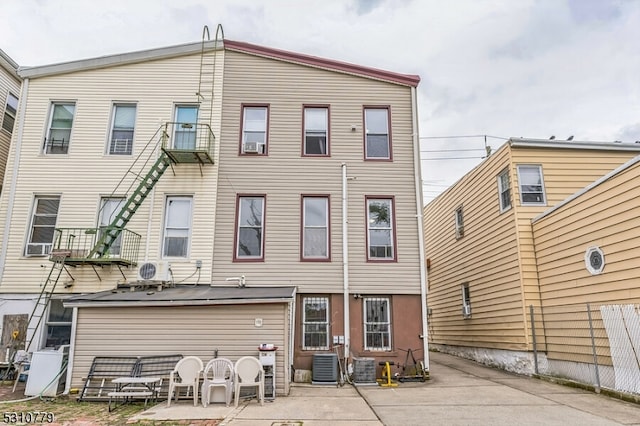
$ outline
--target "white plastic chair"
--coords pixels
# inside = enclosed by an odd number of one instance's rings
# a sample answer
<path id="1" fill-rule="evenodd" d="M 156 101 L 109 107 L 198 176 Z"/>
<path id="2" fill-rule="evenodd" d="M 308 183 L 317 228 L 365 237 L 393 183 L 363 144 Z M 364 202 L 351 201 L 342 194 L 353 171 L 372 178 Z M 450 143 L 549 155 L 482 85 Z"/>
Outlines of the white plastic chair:
<path id="1" fill-rule="evenodd" d="M 258 393 L 257 397 L 261 405 L 264 405 L 264 373 L 263 366 L 257 358 L 249 356 L 239 358 L 235 365 L 235 406 L 238 406 L 240 391 L 241 387 L 258 387 Z"/>
<path id="2" fill-rule="evenodd" d="M 177 402 L 178 396 L 178 392 L 175 388 L 183 387 L 187 387 L 187 394 L 188 396 L 189 387 L 193 387 L 194 406 L 197 406 L 198 396 L 198 388 L 200 376 L 203 370 L 203 364 L 200 358 L 193 356 L 187 356 L 178 361 L 174 369 L 170 374 L 170 380 L 168 392 L 167 406 L 170 406 L 171 400 L 174 393 Z"/>
<path id="3" fill-rule="evenodd" d="M 211 401 L 212 394 L 211 389 L 218 387 L 224 387 L 225 391 L 225 401 L 227 408 L 230 404 L 233 390 L 234 366 L 231 360 L 224 358 L 217 358 L 209 361 L 205 367 L 203 375 L 204 378 L 201 391 L 202 403 L 205 408 Z"/>

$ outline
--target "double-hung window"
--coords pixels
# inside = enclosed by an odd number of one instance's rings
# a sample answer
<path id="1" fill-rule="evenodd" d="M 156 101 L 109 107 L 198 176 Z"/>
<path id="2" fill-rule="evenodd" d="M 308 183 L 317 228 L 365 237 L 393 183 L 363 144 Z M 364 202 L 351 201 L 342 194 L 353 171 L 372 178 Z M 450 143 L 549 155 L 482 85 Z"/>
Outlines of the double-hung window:
<path id="1" fill-rule="evenodd" d="M 235 260 L 261 260 L 265 257 L 263 253 L 264 247 L 264 220 L 265 200 L 265 196 L 239 196 L 237 206 L 236 245 L 234 256 Z"/>
<path id="2" fill-rule="evenodd" d="M 110 135 L 109 150 L 109 154 L 114 155 L 128 155 L 132 154 L 133 139 L 134 133 L 136 113 L 136 104 L 115 104 L 113 110 L 112 125 Z"/>
<path id="3" fill-rule="evenodd" d="M 2 128 L 8 132 L 12 133 L 15 121 L 18 105 L 18 98 L 14 95 L 12 93 L 8 93 L 6 101 L 6 105 L 2 124 Z"/>
<path id="4" fill-rule="evenodd" d="M 101 199 L 101 204 L 99 214 L 99 236 L 101 239 L 105 232 L 120 211 L 126 199 L 122 197 L 105 197 Z M 121 252 L 122 238 L 122 234 L 120 234 L 116 240 L 112 244 L 109 250 L 109 255 L 118 257 Z"/>
<path id="5" fill-rule="evenodd" d="M 304 139 L 303 154 L 306 156 L 325 156 L 329 155 L 329 107 L 304 107 Z"/>
<path id="6" fill-rule="evenodd" d="M 517 166 L 521 203 L 523 205 L 546 205 L 546 201 L 544 187 L 542 171 L 542 167 L 538 165 L 519 165 Z"/>
<path id="7" fill-rule="evenodd" d="M 305 297 L 303 300 L 303 316 L 302 320 L 303 324 L 303 350 L 325 350 L 329 349 L 329 299 L 326 297 Z"/>
<path id="8" fill-rule="evenodd" d="M 188 257 L 191 232 L 192 210 L 192 197 L 182 196 L 169 196 L 166 200 L 163 247 L 163 257 Z"/>
<path id="9" fill-rule="evenodd" d="M 60 200 L 60 196 L 36 196 L 34 202 L 33 213 L 31 221 L 30 230 L 25 254 L 28 256 L 44 256 L 50 253 L 53 242 Z"/>
<path id="10" fill-rule="evenodd" d="M 390 112 L 388 107 L 365 107 L 364 111 L 365 133 L 365 159 L 387 160 L 391 159 L 390 117 Z"/>
<path id="11" fill-rule="evenodd" d="M 175 111 L 174 138 L 172 148 L 179 150 L 194 150 L 196 147 L 197 125 L 198 117 L 198 106 L 190 105 L 177 105 Z"/>
<path id="12" fill-rule="evenodd" d="M 69 102 L 53 102 L 52 107 L 49 128 L 45 142 L 44 150 L 45 154 L 67 154 L 68 152 L 72 128 L 75 112 L 75 103 Z"/>
<path id="13" fill-rule="evenodd" d="M 464 207 L 460 206 L 455 210 L 455 235 L 456 239 L 461 239 L 464 235 L 464 221 L 463 208 Z"/>
<path id="14" fill-rule="evenodd" d="M 51 299 L 49 309 L 46 323 L 47 331 L 45 347 L 51 348 L 52 347 L 58 349 L 61 345 L 65 345 L 70 343 L 72 321 L 72 308 L 64 308 L 62 299 L 52 299 Z"/>
<path id="15" fill-rule="evenodd" d="M 394 211 L 392 198 L 367 198 L 367 204 L 368 218 L 367 222 L 368 242 L 368 260 L 382 260 L 387 261 L 396 259 L 395 250 Z"/>
<path id="16" fill-rule="evenodd" d="M 507 169 L 499 174 L 497 178 L 498 185 L 498 189 L 500 208 L 501 213 L 511 208 L 511 194 L 509 174 L 509 170 Z"/>
<path id="17" fill-rule="evenodd" d="M 370 298 L 364 298 L 364 315 L 365 337 L 365 350 L 391 350 L 391 331 L 389 302 L 389 298 Z"/>
<path id="18" fill-rule="evenodd" d="M 242 106 L 242 124 L 241 147 L 241 153 L 246 154 L 267 154 L 268 134 L 268 106 Z"/>
<path id="19" fill-rule="evenodd" d="M 329 198 L 326 196 L 303 196 L 302 201 L 303 207 L 302 228 L 302 260 L 325 260 L 329 259 Z"/>

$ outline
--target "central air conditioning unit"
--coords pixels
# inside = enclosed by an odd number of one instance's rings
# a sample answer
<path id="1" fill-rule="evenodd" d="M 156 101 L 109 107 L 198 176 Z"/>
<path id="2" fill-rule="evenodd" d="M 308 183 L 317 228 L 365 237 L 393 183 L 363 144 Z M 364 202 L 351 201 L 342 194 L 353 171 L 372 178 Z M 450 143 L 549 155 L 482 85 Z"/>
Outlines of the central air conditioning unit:
<path id="1" fill-rule="evenodd" d="M 165 261 L 155 261 L 153 262 L 144 262 L 139 265 L 138 270 L 137 277 L 138 281 L 169 281 L 169 263 Z"/>
<path id="2" fill-rule="evenodd" d="M 463 317 L 466 318 L 470 318 L 471 316 L 471 307 L 470 305 L 464 304 L 462 309 Z"/>
<path id="3" fill-rule="evenodd" d="M 338 361 L 337 354 L 333 353 L 322 353 L 313 355 L 312 376 L 312 384 L 337 384 L 338 374 Z"/>
<path id="4" fill-rule="evenodd" d="M 259 153 L 259 146 L 257 142 L 245 142 L 243 146 L 244 152 L 245 153 Z"/>

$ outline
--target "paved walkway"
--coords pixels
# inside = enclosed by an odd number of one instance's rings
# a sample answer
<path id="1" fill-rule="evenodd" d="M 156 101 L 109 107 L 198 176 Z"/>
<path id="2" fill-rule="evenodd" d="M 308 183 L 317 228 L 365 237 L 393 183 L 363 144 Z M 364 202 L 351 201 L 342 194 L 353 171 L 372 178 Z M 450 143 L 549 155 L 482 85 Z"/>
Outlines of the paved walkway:
<path id="1" fill-rule="evenodd" d="M 298 425 L 311 426 L 324 425 L 387 426 L 404 425 L 540 425 L 551 426 L 640 425 L 640 406 L 589 392 L 512 374 L 483 366 L 471 361 L 440 353 L 431 353 L 431 380 L 425 383 L 405 383 L 395 388 L 383 388 L 376 386 L 341 387 L 294 384 L 289 396 L 278 398 L 261 406 L 254 400 L 243 403 L 237 408 L 216 404 L 205 408 L 182 401 L 167 408 L 165 403 L 144 412 L 133 419 L 224 419 L 222 425 L 237 426 Z"/>

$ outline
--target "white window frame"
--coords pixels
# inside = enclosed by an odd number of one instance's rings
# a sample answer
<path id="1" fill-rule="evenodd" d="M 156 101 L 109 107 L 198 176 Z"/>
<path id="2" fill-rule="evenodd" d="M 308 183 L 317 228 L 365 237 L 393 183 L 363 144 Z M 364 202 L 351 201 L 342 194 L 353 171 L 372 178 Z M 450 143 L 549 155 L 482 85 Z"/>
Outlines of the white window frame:
<path id="1" fill-rule="evenodd" d="M 500 213 L 502 213 L 512 208 L 510 177 L 509 170 L 505 168 L 497 177 L 498 193 L 499 197 Z"/>
<path id="2" fill-rule="evenodd" d="M 241 154 L 251 154 L 266 155 L 268 151 L 269 115 L 269 105 L 242 105 L 242 123 L 241 146 Z M 258 120 L 247 120 L 247 111 L 260 110 L 264 111 L 264 119 Z M 245 151 L 245 143 L 257 143 L 257 153 Z M 258 136 L 262 134 L 261 138 L 254 136 Z"/>
<path id="3" fill-rule="evenodd" d="M 544 181 L 544 177 L 541 165 L 530 165 L 526 164 L 524 165 L 518 165 L 517 167 L 519 188 L 521 205 L 534 206 L 543 206 L 547 205 L 546 198 Z M 537 170 L 539 178 L 539 184 L 532 185 L 526 182 L 523 182 L 523 175 L 522 171 L 526 169 L 531 170 Z M 541 201 L 525 201 L 525 194 L 537 194 L 541 194 Z M 524 191 L 523 185 L 532 186 L 540 186 L 540 191 Z"/>
<path id="4" fill-rule="evenodd" d="M 455 235 L 456 239 L 459 239 L 463 237 L 465 233 L 464 221 L 464 217 L 463 206 L 458 206 L 460 207 L 457 207 L 454 213 L 455 219 Z"/>
<path id="5" fill-rule="evenodd" d="M 266 197 L 262 195 L 242 195 L 238 197 L 236 225 L 236 234 L 234 252 L 234 260 L 260 260 L 264 259 L 265 236 L 264 229 L 265 231 L 264 223 L 266 203 Z M 242 254 L 240 248 L 242 229 L 255 229 L 259 230 L 260 239 L 259 244 L 260 253 L 256 255 L 252 254 Z M 247 208 L 243 202 L 245 201 L 253 200 L 260 201 L 260 212 L 259 225 L 242 223 L 243 209 Z"/>
<path id="6" fill-rule="evenodd" d="M 364 349 L 368 351 L 384 351 L 391 350 L 391 326 L 390 303 L 390 299 L 386 297 L 365 297 L 363 301 L 364 344 Z M 373 311 L 370 304 L 375 303 L 381 306 L 386 305 L 386 313 L 382 312 L 385 317 L 381 318 L 369 318 L 369 311 Z M 376 340 L 380 340 L 380 344 L 376 344 Z"/>
<path id="7" fill-rule="evenodd" d="M 303 156 L 329 156 L 329 108 L 325 106 L 305 106 L 303 113 L 304 122 L 303 149 Z M 316 120 L 311 120 L 307 113 L 319 112 L 320 111 L 324 113 L 322 128 L 313 128 L 310 122 Z M 309 144 L 314 143 L 319 143 L 322 139 L 324 137 L 324 146 L 319 146 L 321 153 L 309 153 Z"/>
<path id="8" fill-rule="evenodd" d="M 365 159 L 384 160 L 389 160 L 392 158 L 391 147 L 391 136 L 390 107 L 375 107 L 367 106 L 364 107 L 365 147 Z M 387 154 L 383 156 L 370 154 L 369 149 L 370 141 L 372 144 L 375 142 L 374 138 L 380 138 L 385 136 L 386 140 L 386 146 Z M 384 133 L 370 126 L 374 124 L 369 116 L 370 113 L 378 112 L 380 111 L 384 111 L 386 116 Z"/>
<path id="9" fill-rule="evenodd" d="M 137 104 L 135 103 L 118 102 L 113 104 L 110 130 L 109 135 L 108 149 L 107 154 L 110 155 L 132 155 L 133 151 L 133 144 L 135 133 L 135 126 L 137 115 Z M 133 126 L 129 128 L 129 127 L 116 128 L 116 120 L 119 107 L 120 108 L 134 108 L 134 119 Z M 130 137 L 126 138 L 114 138 L 114 133 L 118 132 L 130 132 Z"/>
<path id="10" fill-rule="evenodd" d="M 391 261 L 396 260 L 395 237 L 394 198 L 378 197 L 366 197 L 367 215 L 367 260 L 372 261 Z M 382 204 L 388 204 L 388 212 L 389 216 L 388 221 L 388 226 L 378 225 L 376 220 L 372 217 L 371 207 L 373 203 Z M 387 245 L 381 246 L 373 246 L 371 242 L 375 239 L 371 236 L 378 231 L 389 231 L 389 240 Z M 385 255 L 383 256 L 377 256 L 377 250 L 374 254 L 372 251 L 375 247 L 383 248 Z"/>
<path id="11" fill-rule="evenodd" d="M 69 153 L 70 143 L 72 136 L 76 112 L 76 102 L 70 101 L 57 101 L 51 103 L 51 108 L 48 127 L 43 150 L 45 155 L 66 155 Z M 57 140 L 51 137 L 52 132 L 59 130 L 67 131 L 67 128 L 53 128 L 55 112 L 58 106 L 63 108 L 66 106 L 71 106 L 73 107 L 70 127 L 68 129 L 69 133 L 67 142 L 65 143 L 64 137 L 60 142 L 60 148 L 58 148 L 64 152 L 53 152 L 56 147 Z"/>
<path id="12" fill-rule="evenodd" d="M 44 339 L 43 343 L 40 345 L 43 347 L 55 347 L 56 349 L 60 346 L 66 344 L 70 344 L 71 337 L 72 321 L 73 321 L 72 317 L 67 321 L 56 321 L 52 320 L 51 316 L 53 312 L 54 304 L 63 303 L 63 299 L 52 298 L 48 309 L 47 316 Z M 69 338 L 58 344 L 52 346 L 48 345 L 48 340 L 53 328 L 62 328 L 60 327 L 68 328 Z M 65 312 L 72 315 L 72 308 L 65 308 L 62 305 L 63 312 L 62 310 L 63 317 Z"/>
<path id="13" fill-rule="evenodd" d="M 189 258 L 192 229 L 193 203 L 193 196 L 167 196 L 165 202 L 165 212 L 162 245 L 162 258 Z M 178 226 L 170 224 L 171 214 L 170 210 L 173 202 L 179 202 L 188 201 L 189 212 L 186 225 Z M 168 241 L 166 241 L 171 238 L 186 238 L 184 253 L 180 254 L 169 254 L 166 252 L 169 248 Z"/>
<path id="14" fill-rule="evenodd" d="M 17 96 L 13 95 L 14 94 L 9 91 L 7 95 L 5 109 L 1 128 L 8 132 L 8 133 L 12 134 L 15 123 L 17 112 L 19 100 Z M 9 121 L 12 123 L 8 126 Z M 14 102 L 10 101 L 14 100 Z"/>
<path id="15" fill-rule="evenodd" d="M 174 119 L 175 125 L 174 123 L 173 141 L 171 145 L 173 149 L 182 150 L 195 150 L 197 146 L 197 123 L 200 112 L 199 108 L 197 104 L 175 104 Z M 196 118 L 195 122 L 189 121 L 179 121 L 179 113 L 181 109 L 195 109 L 196 113 Z M 186 141 L 189 144 L 185 144 Z"/>
<path id="16" fill-rule="evenodd" d="M 307 260 L 324 260 L 329 259 L 330 255 L 329 230 L 329 196 L 303 196 L 302 199 L 303 210 L 302 219 L 302 259 Z M 324 201 L 324 224 L 309 224 L 307 220 L 307 210 L 308 206 L 307 202 L 320 200 Z M 324 230 L 324 254 L 312 253 L 307 253 L 308 247 L 308 240 L 313 237 L 313 231 L 317 231 L 319 230 Z"/>
<path id="17" fill-rule="evenodd" d="M 461 284 L 462 300 L 463 313 L 463 317 L 468 318 L 470 318 L 471 314 L 470 315 L 471 308 L 470 291 L 469 284 L 470 283 L 466 282 Z M 468 307 L 469 313 L 468 315 L 465 315 L 465 307 Z"/>
<path id="18" fill-rule="evenodd" d="M 302 305 L 302 350 L 329 350 L 329 338 L 330 334 L 329 329 L 329 297 L 304 297 Z M 315 318 L 309 319 L 307 316 L 307 305 L 312 305 L 317 304 L 324 305 L 324 311 L 325 315 L 324 319 Z M 317 337 L 315 342 L 308 342 L 311 343 L 318 343 L 317 345 L 307 344 L 307 338 L 312 340 L 315 334 Z M 321 345 L 322 336 L 324 333 L 324 341 Z"/>
<path id="19" fill-rule="evenodd" d="M 25 256 L 31 257 L 48 255 L 51 251 L 55 238 L 55 230 L 60 208 L 61 197 L 58 195 L 36 195 L 34 198 L 27 242 L 25 246 Z M 37 242 L 39 243 L 32 242 L 34 230 L 36 227 L 47 228 L 52 228 L 53 230 L 51 242 Z M 55 200 L 59 203 L 55 214 L 51 214 L 37 213 L 40 201 L 44 201 L 45 200 Z M 55 217 L 53 225 L 36 225 L 36 218 L 48 218 Z M 39 246 L 41 250 L 37 253 L 30 253 L 30 248 L 34 248 Z"/>
<path id="20" fill-rule="evenodd" d="M 120 211 L 126 201 L 126 197 L 101 197 L 100 202 L 100 208 L 98 216 L 98 227 L 99 229 L 98 240 L 103 236 L 102 232 L 103 228 L 109 226 Z M 112 257 L 120 257 L 122 250 L 122 232 L 112 244 L 109 250 L 109 255 Z"/>

